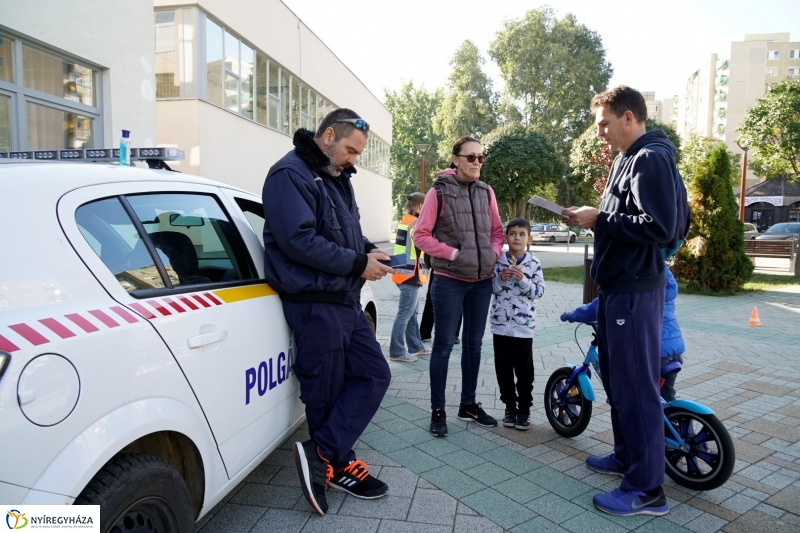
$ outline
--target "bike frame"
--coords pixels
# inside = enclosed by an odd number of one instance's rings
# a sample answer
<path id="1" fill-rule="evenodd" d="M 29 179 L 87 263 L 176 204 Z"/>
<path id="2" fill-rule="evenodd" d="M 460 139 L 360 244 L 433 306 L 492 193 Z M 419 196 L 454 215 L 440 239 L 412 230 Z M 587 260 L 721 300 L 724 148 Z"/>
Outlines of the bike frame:
<path id="1" fill-rule="evenodd" d="M 577 382 L 585 398 L 590 401 L 596 401 L 596 394 L 591 382 L 591 366 L 595 371 L 596 375 L 600 378 L 599 361 L 596 336 L 597 332 L 596 326 L 593 322 L 591 325 L 595 332 L 591 344 L 581 365 L 567 364 L 567 366 L 573 369 L 566 386 L 559 394 L 558 399 L 565 400 L 573 385 Z M 662 408 L 666 410 L 670 407 L 682 408 L 699 415 L 713 415 L 714 411 L 706 406 L 692 400 L 677 399 L 671 402 L 667 402 L 661 397 Z M 670 435 L 665 435 L 665 445 L 670 448 L 679 449 L 686 449 L 687 445 L 670 423 L 665 413 L 664 417 L 665 427 L 669 429 Z"/>

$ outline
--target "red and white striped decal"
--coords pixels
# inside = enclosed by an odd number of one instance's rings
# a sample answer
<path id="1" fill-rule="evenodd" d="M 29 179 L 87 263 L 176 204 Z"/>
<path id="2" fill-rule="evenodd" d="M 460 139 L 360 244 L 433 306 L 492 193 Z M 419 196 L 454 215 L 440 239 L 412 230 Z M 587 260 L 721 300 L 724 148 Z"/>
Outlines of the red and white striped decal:
<path id="1" fill-rule="evenodd" d="M 211 292 L 203 292 L 170 297 L 154 298 L 133 303 L 128 306 L 135 310 L 139 316 L 122 306 L 117 305 L 107 308 L 70 313 L 65 315 L 43 318 L 33 322 L 26 322 L 0 326 L 0 349 L 11 353 L 31 346 L 38 346 L 59 340 L 82 336 L 140 322 L 142 317 L 149 320 L 225 305 L 223 301 Z"/>
<path id="2" fill-rule="evenodd" d="M 101 308 L 39 319 L 35 321 L 4 325 L 0 325 L 0 349 L 9 352 L 17 351 L 30 346 L 38 346 L 59 340 L 83 336 L 100 331 L 112 329 L 128 324 L 134 324 L 142 320 L 122 306 L 116 305 L 106 308 Z"/>

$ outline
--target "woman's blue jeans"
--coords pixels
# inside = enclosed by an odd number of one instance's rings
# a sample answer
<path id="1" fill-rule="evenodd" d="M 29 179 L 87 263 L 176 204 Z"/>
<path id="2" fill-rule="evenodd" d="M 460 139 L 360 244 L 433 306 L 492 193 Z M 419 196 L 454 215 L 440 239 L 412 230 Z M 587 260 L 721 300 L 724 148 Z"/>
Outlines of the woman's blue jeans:
<path id="1" fill-rule="evenodd" d="M 461 335 L 462 355 L 461 359 L 462 383 L 460 403 L 465 404 L 475 403 L 478 376 L 481 362 L 481 349 L 492 292 L 492 278 L 474 282 L 463 281 L 437 274 L 432 282 L 431 293 L 436 331 L 430 361 L 431 409 L 445 408 L 445 393 L 449 359 L 454 343 L 459 317 L 463 314 L 463 323 Z"/>
<path id="2" fill-rule="evenodd" d="M 400 357 L 408 353 L 416 353 L 426 349 L 421 339 L 418 321 L 418 305 L 421 286 L 407 283 L 398 285 L 400 292 L 398 311 L 393 325 L 389 349 L 391 357 Z"/>

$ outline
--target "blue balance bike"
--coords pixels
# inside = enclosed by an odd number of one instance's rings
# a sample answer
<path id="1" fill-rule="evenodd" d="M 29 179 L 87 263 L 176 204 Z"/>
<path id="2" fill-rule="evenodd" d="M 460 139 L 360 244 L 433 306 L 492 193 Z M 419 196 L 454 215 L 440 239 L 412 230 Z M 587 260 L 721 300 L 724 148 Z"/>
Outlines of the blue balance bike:
<path id="1" fill-rule="evenodd" d="M 679 399 L 667 403 L 662 397 L 665 428 L 665 473 L 680 485 L 693 490 L 710 490 L 720 487 L 729 479 L 735 465 L 735 452 L 732 440 L 727 430 L 711 409 L 697 402 Z M 591 367 L 600 378 L 596 337 L 597 333 L 596 323 L 590 323 L 594 331 L 593 339 L 582 365 L 570 365 L 557 369 L 548 380 L 544 394 L 544 406 L 548 420 L 556 432 L 565 437 L 574 437 L 581 434 L 589 424 L 592 411 L 592 403 L 597 398 L 591 382 Z M 680 370 L 681 363 L 674 361 L 662 368 L 661 386 L 664 382 L 663 376 Z M 577 327 L 575 337 L 577 343 Z"/>

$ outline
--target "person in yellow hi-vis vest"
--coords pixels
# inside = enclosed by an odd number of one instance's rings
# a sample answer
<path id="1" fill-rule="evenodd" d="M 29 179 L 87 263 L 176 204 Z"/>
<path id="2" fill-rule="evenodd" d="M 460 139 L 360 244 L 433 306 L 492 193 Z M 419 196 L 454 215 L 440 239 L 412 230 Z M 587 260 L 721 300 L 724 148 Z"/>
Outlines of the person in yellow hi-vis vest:
<path id="1" fill-rule="evenodd" d="M 397 285 L 400 291 L 399 306 L 392 330 L 390 345 L 390 360 L 408 362 L 416 361 L 418 355 L 430 353 L 421 340 L 417 316 L 420 288 L 429 281 L 427 271 L 420 263 L 420 251 L 413 245 L 413 234 L 425 197 L 423 193 L 416 192 L 406 195 L 405 215 L 398 225 L 395 242 L 394 255 L 406 254 L 406 264 L 413 265 L 413 269 L 398 268 L 391 278 Z"/>

